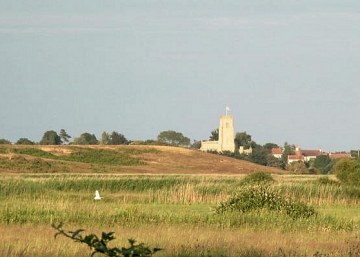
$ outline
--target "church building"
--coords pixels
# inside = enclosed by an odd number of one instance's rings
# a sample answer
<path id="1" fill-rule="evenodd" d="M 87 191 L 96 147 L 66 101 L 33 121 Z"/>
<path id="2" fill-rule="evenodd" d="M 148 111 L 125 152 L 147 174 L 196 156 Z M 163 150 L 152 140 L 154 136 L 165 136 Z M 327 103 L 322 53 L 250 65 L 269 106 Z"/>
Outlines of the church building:
<path id="1" fill-rule="evenodd" d="M 226 111 L 226 115 L 222 115 L 220 118 L 219 135 L 218 141 L 202 141 L 200 150 L 203 151 L 210 151 L 225 152 L 223 151 L 235 152 L 235 141 L 234 143 L 235 134 L 233 120 L 233 116 L 227 113 L 229 109 L 227 107 Z"/>

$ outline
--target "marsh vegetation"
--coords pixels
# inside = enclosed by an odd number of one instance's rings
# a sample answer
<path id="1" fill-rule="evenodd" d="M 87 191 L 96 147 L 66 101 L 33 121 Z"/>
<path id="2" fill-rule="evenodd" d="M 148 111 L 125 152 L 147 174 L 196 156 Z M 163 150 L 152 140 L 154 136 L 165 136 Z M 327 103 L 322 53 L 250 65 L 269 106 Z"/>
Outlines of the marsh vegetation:
<path id="1" fill-rule="evenodd" d="M 249 178 L 243 175 L 235 176 L 213 175 L 209 176 L 195 175 L 127 175 L 105 174 L 3 174 L 0 181 L 0 232 L 3 236 L 0 246 L 0 256 L 86 256 L 90 254 L 82 246 L 62 239 L 54 241 L 51 224 L 63 222 L 70 228 L 84 228 L 88 230 L 98 232 L 103 230 L 116 232 L 118 244 L 125 244 L 130 237 L 154 247 L 165 248 L 155 255 L 158 256 L 288 256 L 358 256 L 360 248 L 359 237 L 360 217 L 360 191 L 357 187 L 345 186 L 336 181 L 335 177 L 275 175 L 271 177 L 258 175 Z M 273 204 L 281 203 L 279 208 L 268 208 L 267 203 L 239 211 L 216 211 L 221 204 L 226 205 L 230 199 L 240 195 L 249 188 L 264 183 L 267 196 L 275 198 L 268 203 Z M 301 203 L 304 210 L 317 215 L 289 215 L 284 203 Z M 100 201 L 93 201 L 94 190 L 99 190 L 104 198 Z"/>

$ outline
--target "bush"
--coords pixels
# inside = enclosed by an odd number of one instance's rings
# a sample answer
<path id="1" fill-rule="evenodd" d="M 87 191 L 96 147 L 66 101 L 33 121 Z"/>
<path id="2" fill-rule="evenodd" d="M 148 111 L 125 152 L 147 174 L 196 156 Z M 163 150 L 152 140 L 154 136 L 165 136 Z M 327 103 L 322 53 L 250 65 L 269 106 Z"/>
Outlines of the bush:
<path id="1" fill-rule="evenodd" d="M 12 143 L 8 140 L 4 139 L 0 139 L 0 144 L 11 145 Z"/>
<path id="2" fill-rule="evenodd" d="M 258 172 L 251 173 L 245 177 L 242 181 L 242 184 L 254 184 L 269 183 L 274 181 L 274 180 L 271 175 L 271 174 L 261 171 L 256 171 Z"/>
<path id="3" fill-rule="evenodd" d="M 317 179 L 317 181 L 319 184 L 326 185 L 337 185 L 340 183 L 337 181 L 333 180 L 328 177 L 321 177 Z"/>
<path id="4" fill-rule="evenodd" d="M 101 253 L 107 256 L 112 257 L 121 257 L 119 256 L 128 257 L 149 257 L 163 249 L 157 248 L 151 249 L 143 244 L 144 243 L 137 244 L 135 239 L 129 239 L 130 247 L 126 248 L 127 247 L 114 247 L 110 248 L 107 244 L 116 238 L 113 236 L 114 232 L 108 232 L 110 233 L 102 232 L 100 239 L 96 234 L 89 234 L 84 237 L 80 234 L 85 230 L 79 229 L 75 231 L 65 231 L 62 227 L 62 222 L 58 225 L 53 224 L 52 227 L 58 231 L 55 235 L 55 239 L 59 235 L 61 235 L 71 239 L 76 242 L 83 243 L 89 246 L 89 248 L 93 251 L 91 255 L 92 257 L 97 253 Z"/>
<path id="5" fill-rule="evenodd" d="M 295 219 L 298 218 L 308 218 L 316 214 L 314 208 L 306 205 L 306 204 L 289 199 L 285 199 L 279 192 L 274 190 L 268 186 L 251 186 L 240 189 L 241 190 L 224 202 L 221 202 L 215 210 L 216 213 L 222 213 L 230 211 L 232 212 L 235 211 L 245 213 L 254 210 L 267 209 L 271 211 L 275 211 L 286 214 Z"/>
<path id="6" fill-rule="evenodd" d="M 342 159 L 337 162 L 334 167 L 334 174 L 335 172 L 337 178 L 343 183 L 347 185 L 358 186 L 360 186 L 360 164 L 358 161 L 349 159 Z"/>

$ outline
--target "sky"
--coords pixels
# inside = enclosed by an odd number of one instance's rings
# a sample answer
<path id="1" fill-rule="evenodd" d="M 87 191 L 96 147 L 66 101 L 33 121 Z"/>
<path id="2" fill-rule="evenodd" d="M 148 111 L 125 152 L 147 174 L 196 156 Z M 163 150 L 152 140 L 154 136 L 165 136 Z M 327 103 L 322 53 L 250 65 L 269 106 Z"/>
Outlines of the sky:
<path id="1" fill-rule="evenodd" d="M 156 139 L 160 131 L 175 130 L 194 140 L 208 140 L 211 131 L 219 127 L 219 116 L 225 114 L 226 105 L 230 107 L 236 132 L 246 131 L 259 145 L 271 142 L 282 145 L 286 142 L 297 145 L 304 149 L 321 149 L 325 151 L 347 151 L 360 148 L 360 1 L 356 0 L 173 0 L 76 0 L 0 0 L 0 137 L 14 142 L 23 137 L 39 142 L 45 131 L 65 129 L 73 138 L 85 132 L 93 133 L 100 139 L 102 131 L 122 133 L 129 140 Z"/>

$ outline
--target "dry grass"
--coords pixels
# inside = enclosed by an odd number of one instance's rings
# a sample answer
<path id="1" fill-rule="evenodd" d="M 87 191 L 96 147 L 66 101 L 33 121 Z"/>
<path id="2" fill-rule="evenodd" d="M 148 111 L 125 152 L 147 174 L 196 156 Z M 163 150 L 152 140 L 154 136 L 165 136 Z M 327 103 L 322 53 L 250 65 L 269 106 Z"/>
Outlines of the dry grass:
<path id="1" fill-rule="evenodd" d="M 104 166 L 95 167 L 86 163 L 52 160 L 40 157 L 35 157 L 52 163 L 57 164 L 63 167 L 69 165 L 68 171 L 74 173 L 88 173 L 110 171 L 114 173 L 138 174 L 225 174 L 229 175 L 234 174 L 245 174 L 256 171 L 266 171 L 275 174 L 281 174 L 285 172 L 275 168 L 258 165 L 250 162 L 219 155 L 207 153 L 192 149 L 187 149 L 178 147 L 160 146 L 138 146 L 134 145 L 122 146 L 81 146 L 84 148 L 114 150 L 122 150 L 126 151 L 137 150 L 145 152 L 136 154 L 133 156 L 146 162 L 147 165 L 133 166 L 112 166 L 111 168 Z M 71 146 L 17 146 L 13 145 L 7 147 L 18 148 L 36 148 L 58 156 L 65 155 L 69 155 L 72 151 Z M 10 169 L 0 168 L 0 172 L 4 173 L 9 172 L 17 172 Z M 22 155 L 28 159 L 34 157 Z M 8 157 L 9 154 L 14 155 L 9 153 L 3 155 Z"/>
<path id="2" fill-rule="evenodd" d="M 254 231 L 250 229 L 232 230 L 222 229 L 197 228 L 185 226 L 164 226 L 143 226 L 139 228 L 118 227 L 104 228 L 100 231 L 114 231 L 116 237 L 115 246 L 127 246 L 127 238 L 136 238 L 139 242 L 143 242 L 152 247 L 161 247 L 165 250 L 155 255 L 161 257 L 180 256 L 185 253 L 195 256 L 216 256 L 220 253 L 230 257 L 238 256 L 245 251 L 249 249 L 254 249 L 265 254 L 274 254 L 282 251 L 287 256 L 295 253 L 304 256 L 312 256 L 317 252 L 331 256 L 347 256 L 350 247 L 355 246 L 359 246 L 359 242 L 354 235 L 346 232 L 308 234 L 310 233 L 285 233 L 278 231 Z M 0 225 L 0 232 L 2 238 L 0 245 L 0 256 L 31 256 L 35 257 L 42 256 L 89 256 L 89 250 L 83 245 L 72 243 L 69 239 L 58 237 L 55 241 L 54 237 L 55 231 L 50 226 L 36 226 Z M 89 229 L 84 233 L 99 233 L 100 229 Z M 74 225 L 70 226 L 68 224 L 68 229 L 74 229 L 79 227 Z M 50 247 L 43 247 L 46 245 Z"/>

